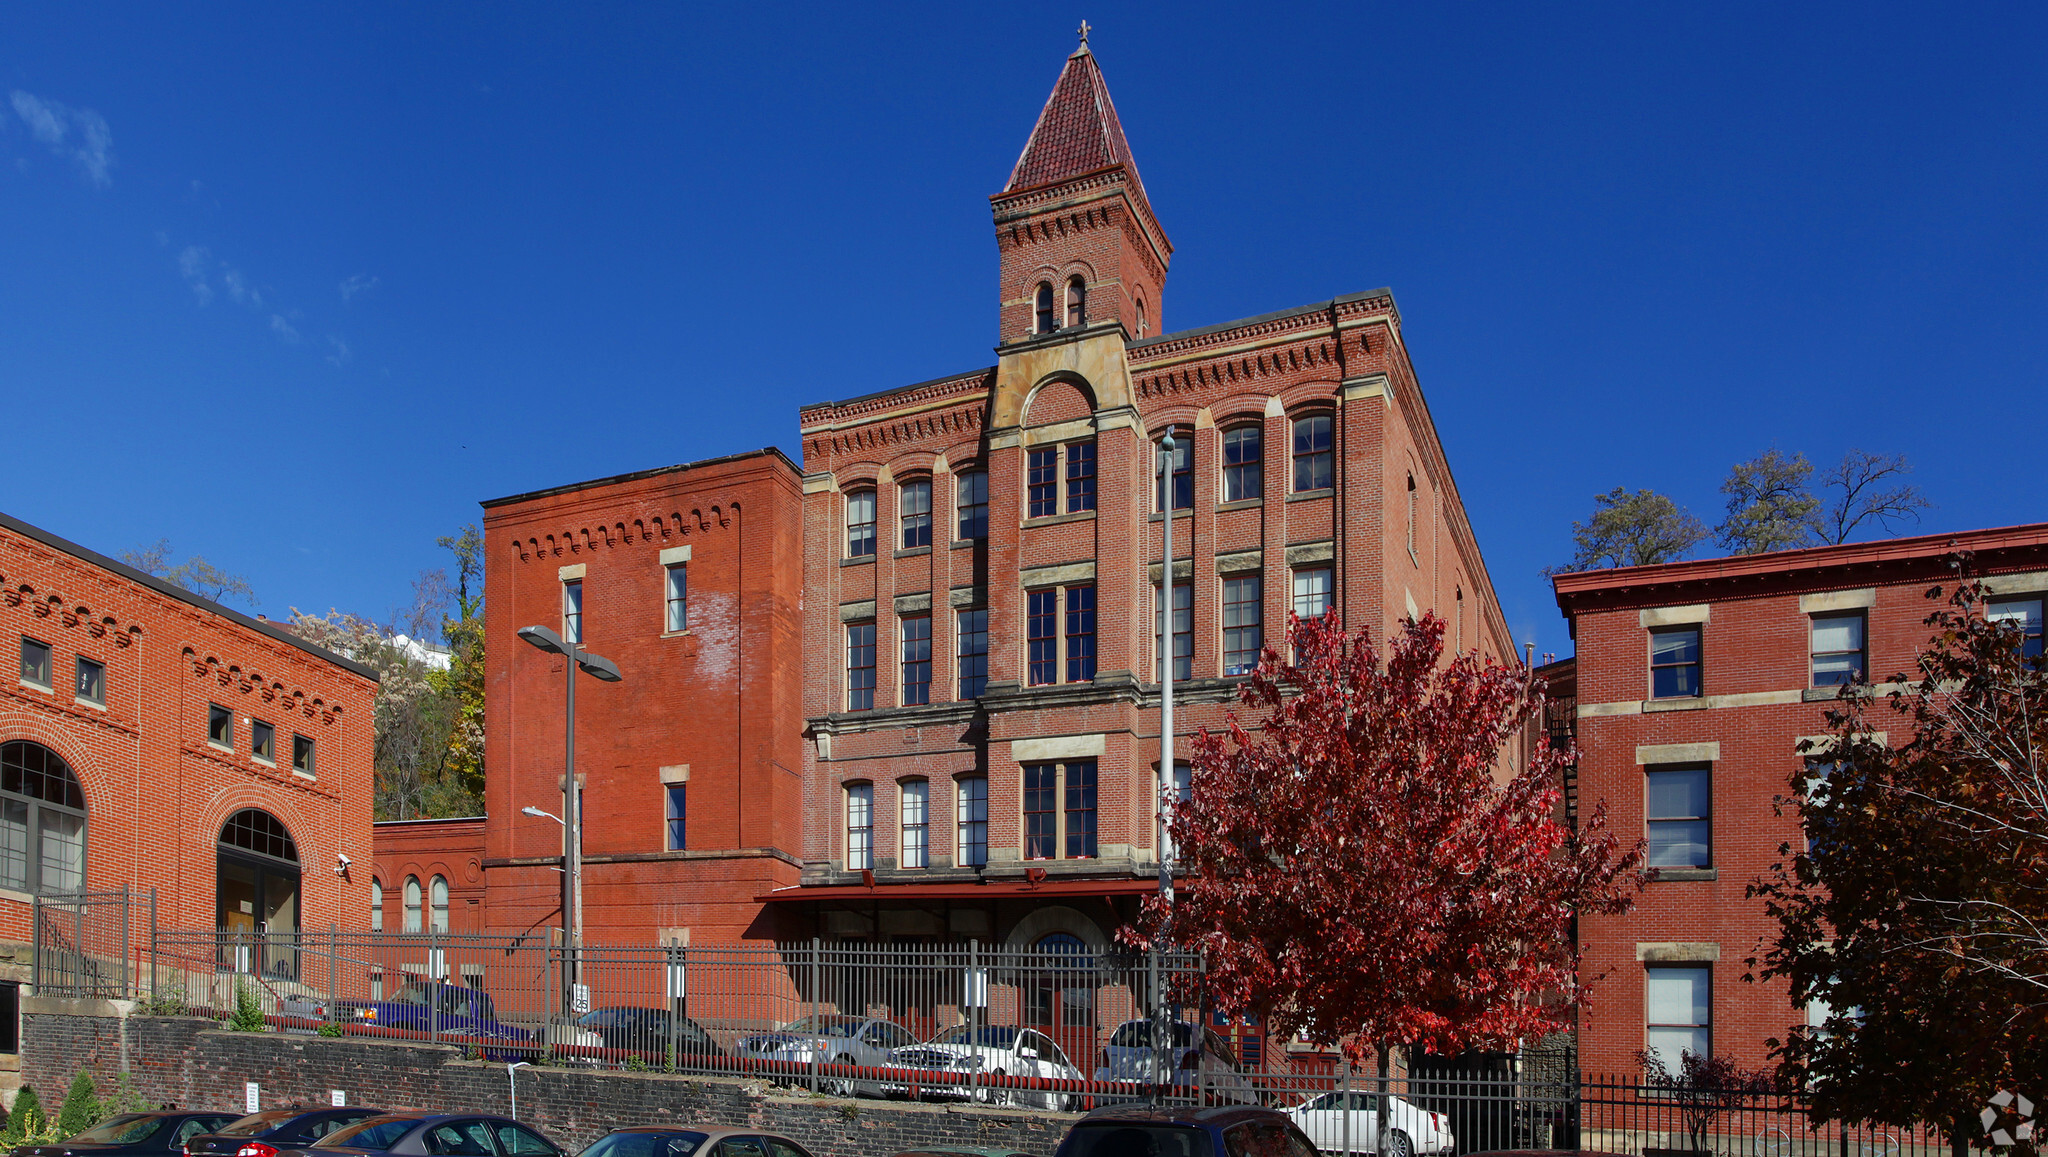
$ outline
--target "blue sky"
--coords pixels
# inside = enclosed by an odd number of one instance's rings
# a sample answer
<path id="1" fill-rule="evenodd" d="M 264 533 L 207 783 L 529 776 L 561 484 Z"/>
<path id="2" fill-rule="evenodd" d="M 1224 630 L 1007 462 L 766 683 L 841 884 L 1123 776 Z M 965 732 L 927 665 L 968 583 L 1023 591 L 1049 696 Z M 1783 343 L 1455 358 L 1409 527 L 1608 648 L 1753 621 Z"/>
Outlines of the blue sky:
<path id="1" fill-rule="evenodd" d="M 2048 12 L 2042 5 L 1156 6 L 829 5 L 19 5 L 0 21 L 0 377 L 7 415 L 0 509 L 108 553 L 161 539 L 249 576 L 267 614 L 338 607 L 382 617 L 484 497 L 773 444 L 796 455 L 795 408 L 992 363 L 996 261 L 986 199 L 1004 181 L 1085 15 L 1156 210 L 1177 247 L 1161 320 L 1185 329 L 1386 285 L 1396 291 L 1407 339 L 1512 627 L 1546 651 L 1570 651 L 1540 568 L 1569 556 L 1569 525 L 1612 485 L 1663 489 L 1712 523 L 1726 467 L 1773 444 L 1830 462 L 1851 446 L 1910 455 L 1936 531 L 2048 519 L 2040 442 L 2048 408 Z"/>

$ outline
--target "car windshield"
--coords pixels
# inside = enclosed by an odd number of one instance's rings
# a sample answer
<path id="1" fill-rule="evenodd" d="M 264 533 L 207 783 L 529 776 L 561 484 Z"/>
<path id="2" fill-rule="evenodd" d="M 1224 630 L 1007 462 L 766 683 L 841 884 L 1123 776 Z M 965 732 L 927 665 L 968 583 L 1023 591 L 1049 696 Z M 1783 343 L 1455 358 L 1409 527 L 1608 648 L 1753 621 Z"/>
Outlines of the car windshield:
<path id="1" fill-rule="evenodd" d="M 706 1134 L 689 1131 L 625 1131 L 612 1133 L 600 1139 L 584 1151 L 581 1157 L 690 1157 L 706 1140 Z"/>
<path id="2" fill-rule="evenodd" d="M 633 1010 L 611 1008 L 594 1010 L 580 1017 L 577 1023 L 586 1027 L 608 1027 L 627 1022 Z"/>
<path id="3" fill-rule="evenodd" d="M 126 1145 L 133 1145 L 149 1139 L 165 1126 L 165 1118 L 149 1115 L 129 1114 L 116 1117 L 70 1138 L 68 1142 Z"/>
<path id="4" fill-rule="evenodd" d="M 780 1031 L 840 1037 L 853 1037 L 864 1022 L 861 1018 L 841 1015 L 821 1015 L 801 1019 L 787 1025 Z"/>
<path id="5" fill-rule="evenodd" d="M 1160 1125 L 1105 1122 L 1098 1125 L 1084 1125 L 1074 1128 L 1062 1148 L 1061 1157 L 1212 1157 L 1213 1151 L 1207 1132 L 1196 1128 Z"/>
<path id="6" fill-rule="evenodd" d="M 225 1136 L 252 1136 L 269 1130 L 298 1115 L 295 1111 L 281 1110 L 255 1113 L 235 1121 L 219 1130 L 217 1134 Z"/>
<path id="7" fill-rule="evenodd" d="M 429 992 L 425 986 L 418 984 L 408 984 L 403 986 L 385 1002 L 391 1004 L 408 1005 L 426 1007 L 431 1004 Z"/>
<path id="8" fill-rule="evenodd" d="M 332 1132 L 315 1143 L 314 1148 L 348 1147 L 378 1150 L 389 1148 L 419 1123 L 417 1119 L 401 1117 L 379 1117 L 366 1120 Z"/>
<path id="9" fill-rule="evenodd" d="M 928 1043 L 954 1045 L 970 1045 L 1008 1050 L 1014 1043 L 1020 1030 L 1015 1026 L 983 1026 L 973 1030 L 963 1024 L 938 1036 Z"/>
<path id="10" fill-rule="evenodd" d="M 1130 1021 L 1120 1026 L 1111 1038 L 1110 1047 L 1133 1048 L 1151 1047 L 1153 1025 L 1148 1021 Z M 1185 1022 L 1174 1022 L 1172 1034 L 1172 1048 L 1191 1048 L 1193 1037 L 1191 1026 Z"/>

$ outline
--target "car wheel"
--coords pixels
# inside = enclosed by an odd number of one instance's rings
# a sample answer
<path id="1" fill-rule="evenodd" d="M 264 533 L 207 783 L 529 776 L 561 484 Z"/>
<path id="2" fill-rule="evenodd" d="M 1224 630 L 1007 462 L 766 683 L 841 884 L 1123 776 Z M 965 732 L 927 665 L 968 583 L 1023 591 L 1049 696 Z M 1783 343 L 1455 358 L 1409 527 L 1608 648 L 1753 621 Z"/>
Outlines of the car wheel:
<path id="1" fill-rule="evenodd" d="M 984 1086 L 977 1091 L 985 1103 L 997 1106 L 1008 1106 L 1014 1102 L 1015 1091 L 1011 1089 Z M 1004 1078 L 1007 1074 L 1003 1069 L 997 1069 L 988 1075 L 997 1078 Z"/>
<path id="2" fill-rule="evenodd" d="M 843 1097 L 853 1097 L 855 1093 L 853 1078 L 829 1078 L 824 1084 L 824 1090 L 831 1095 Z M 832 1064 L 839 1066 L 853 1067 L 857 1064 L 851 1055 L 842 1055 L 833 1059 Z"/>
<path id="3" fill-rule="evenodd" d="M 1414 1147 L 1412 1141 L 1404 1131 L 1395 1130 L 1390 1133 L 1389 1143 L 1385 1157 L 1414 1157 Z"/>

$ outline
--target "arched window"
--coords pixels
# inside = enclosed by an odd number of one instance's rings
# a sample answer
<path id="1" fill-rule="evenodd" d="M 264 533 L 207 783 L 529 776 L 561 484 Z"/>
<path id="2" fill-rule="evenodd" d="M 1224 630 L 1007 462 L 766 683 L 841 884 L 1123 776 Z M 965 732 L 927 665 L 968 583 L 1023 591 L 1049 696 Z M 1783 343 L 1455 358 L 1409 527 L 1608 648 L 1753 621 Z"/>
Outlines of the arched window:
<path id="1" fill-rule="evenodd" d="M 1052 332 L 1056 327 L 1056 318 L 1054 310 L 1053 289 L 1049 282 L 1040 282 L 1035 293 L 1035 327 L 1034 332 L 1042 334 Z"/>
<path id="2" fill-rule="evenodd" d="M 261 809 L 248 808 L 232 813 L 218 834 L 216 899 L 218 927 L 223 930 L 222 961 L 238 971 L 260 971 L 263 975 L 295 979 L 299 970 L 296 937 L 299 928 L 300 865 L 296 844 L 290 832 L 276 817 Z"/>
<path id="3" fill-rule="evenodd" d="M 404 912 L 402 930 L 407 933 L 417 933 L 422 931 L 421 884 L 416 876 L 408 875 L 405 880 L 403 888 Z"/>
<path id="4" fill-rule="evenodd" d="M 1263 457 L 1262 452 L 1262 428 L 1255 424 L 1234 426 L 1225 431 L 1222 442 L 1223 480 L 1223 501 L 1230 502 L 1262 498 Z"/>
<path id="5" fill-rule="evenodd" d="M 1147 337 L 1149 321 L 1146 302 L 1141 292 L 1136 298 L 1136 333 L 1139 338 Z"/>
<path id="6" fill-rule="evenodd" d="M 874 789 L 872 784 L 850 784 L 846 789 L 847 856 L 845 865 L 850 872 L 873 868 L 873 805 Z"/>
<path id="7" fill-rule="evenodd" d="M 877 514 L 876 491 L 867 489 L 850 492 L 846 495 L 847 558 L 872 557 L 876 551 L 876 530 Z"/>
<path id="8" fill-rule="evenodd" d="M 1193 431 L 1184 428 L 1173 430 L 1174 446 L 1169 467 L 1164 472 L 1158 467 L 1164 453 L 1163 442 L 1155 443 L 1155 511 L 1166 510 L 1170 486 L 1172 508 L 1176 510 L 1191 509 L 1193 504 Z"/>
<path id="9" fill-rule="evenodd" d="M 371 885 L 371 904 L 370 927 L 373 932 L 381 932 L 383 928 L 383 918 L 384 890 L 380 880 L 373 878 Z"/>
<path id="10" fill-rule="evenodd" d="M 1054 932 L 1039 939 L 1033 948 L 1046 959 L 1028 993 L 1027 1021 L 1051 1037 L 1064 1050 L 1079 1053 L 1092 1046 L 1096 980 L 1093 955 L 1087 944 L 1072 933 Z"/>
<path id="11" fill-rule="evenodd" d="M 932 516 L 932 488 L 930 480 L 918 480 L 903 484 L 899 489 L 899 516 L 901 524 L 901 549 L 912 549 L 931 546 Z"/>
<path id="12" fill-rule="evenodd" d="M 81 786 L 66 762 L 56 752 L 28 740 L 0 744 L 0 886 L 26 892 L 71 893 L 84 890 L 85 868 L 86 811 Z"/>
<path id="13" fill-rule="evenodd" d="M 1066 289 L 1065 322 L 1066 327 L 1079 327 L 1085 324 L 1086 313 L 1085 308 L 1086 287 L 1084 279 L 1077 275 L 1069 279 Z"/>
<path id="14" fill-rule="evenodd" d="M 1412 472 L 1407 477 L 1407 548 L 1412 557 L 1416 554 L 1417 485 Z"/>
<path id="15" fill-rule="evenodd" d="M 1293 493 L 1329 488 L 1333 485 L 1332 415 L 1318 412 L 1295 419 L 1293 423 Z"/>
<path id="16" fill-rule="evenodd" d="M 960 474 L 957 485 L 958 540 L 967 541 L 987 538 L 988 481 L 986 472 L 977 471 Z"/>
<path id="17" fill-rule="evenodd" d="M 445 877 L 437 874 L 431 878 L 429 895 L 430 903 L 430 927 L 432 931 L 444 933 L 449 930 L 449 886 Z"/>

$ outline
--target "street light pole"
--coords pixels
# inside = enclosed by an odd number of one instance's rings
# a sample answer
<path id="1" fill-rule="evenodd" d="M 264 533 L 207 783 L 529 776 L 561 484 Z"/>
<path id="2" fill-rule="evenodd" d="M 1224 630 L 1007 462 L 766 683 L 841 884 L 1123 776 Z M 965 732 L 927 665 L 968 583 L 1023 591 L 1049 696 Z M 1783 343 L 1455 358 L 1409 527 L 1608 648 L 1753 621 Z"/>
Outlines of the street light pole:
<path id="1" fill-rule="evenodd" d="M 1155 932 L 1151 964 L 1153 971 L 1155 1089 L 1161 1089 L 1173 1083 L 1172 1019 L 1163 989 L 1167 979 L 1160 957 L 1169 930 L 1174 896 L 1170 817 L 1175 798 L 1173 698 L 1174 656 L 1173 652 L 1174 578 L 1173 526 L 1174 513 L 1173 470 L 1176 441 L 1170 426 L 1161 441 L 1159 460 L 1159 488 L 1162 510 L 1162 575 L 1158 610 L 1159 631 L 1156 646 L 1161 688 L 1160 743 L 1154 846 L 1158 863 L 1158 892 L 1162 902 L 1162 919 Z"/>

